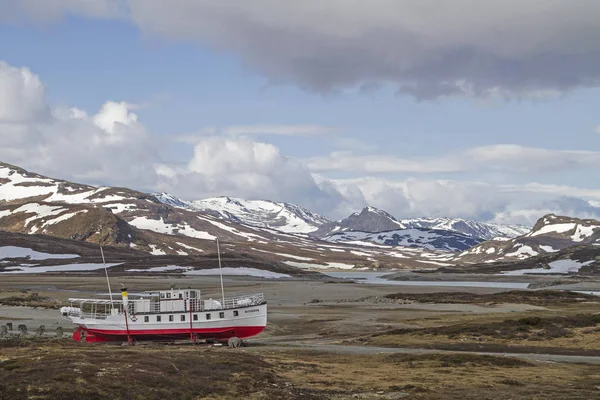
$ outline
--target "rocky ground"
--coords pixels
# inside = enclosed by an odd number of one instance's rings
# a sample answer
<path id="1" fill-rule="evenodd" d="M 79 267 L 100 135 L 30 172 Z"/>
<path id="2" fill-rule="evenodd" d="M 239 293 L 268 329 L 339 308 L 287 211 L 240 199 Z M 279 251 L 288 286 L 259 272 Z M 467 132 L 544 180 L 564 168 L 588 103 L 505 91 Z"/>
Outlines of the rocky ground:
<path id="1" fill-rule="evenodd" d="M 225 279 L 226 292 L 235 293 L 263 291 L 269 302 L 269 325 L 263 334 L 248 341 L 248 347 L 236 349 L 190 345 L 186 342 L 173 346 L 149 344 L 130 348 L 113 345 L 82 344 L 53 336 L 59 326 L 68 334 L 73 327 L 54 309 L 68 298 L 106 292 L 103 277 L 54 275 L 41 276 L 6 275 L 0 283 L 0 324 L 27 325 L 30 333 L 25 339 L 11 335 L 0 344 L 0 398 L 127 398 L 252 399 L 397 399 L 402 398 L 447 399 L 562 399 L 566 398 L 593 399 L 600 397 L 600 321 L 598 315 L 600 297 L 561 291 L 520 291 L 491 288 L 379 285 L 302 280 L 275 281 L 237 277 Z M 133 292 L 169 287 L 199 287 L 207 297 L 218 294 L 218 280 L 214 277 L 186 277 L 178 275 L 120 277 L 113 278 L 113 285 L 123 283 Z M 47 331 L 39 338 L 34 332 L 41 323 Z"/>

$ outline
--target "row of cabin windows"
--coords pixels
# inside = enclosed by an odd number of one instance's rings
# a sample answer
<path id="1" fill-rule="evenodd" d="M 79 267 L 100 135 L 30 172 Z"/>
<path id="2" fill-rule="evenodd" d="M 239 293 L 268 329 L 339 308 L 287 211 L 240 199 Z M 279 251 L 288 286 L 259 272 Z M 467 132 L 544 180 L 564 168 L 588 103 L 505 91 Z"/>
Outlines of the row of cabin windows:
<path id="1" fill-rule="evenodd" d="M 206 316 L 206 320 L 211 320 L 212 316 L 212 314 L 207 312 Z M 162 320 L 162 316 L 158 315 L 160 316 L 156 316 L 156 322 L 161 322 Z M 186 315 L 180 315 L 180 321 L 186 321 Z M 225 318 L 225 313 L 223 312 L 219 312 L 219 318 Z M 144 322 L 150 322 L 150 317 L 148 316 L 144 316 Z M 193 314 L 193 319 L 194 321 L 198 321 L 198 314 Z M 173 322 L 174 320 L 174 315 L 169 315 L 169 322 Z M 233 311 L 234 317 L 240 316 L 238 311 Z"/>
<path id="2" fill-rule="evenodd" d="M 172 298 L 171 293 L 160 293 L 160 298 L 162 299 L 167 298 L 165 299 L 169 299 L 173 298 L 176 299 L 175 295 L 174 293 Z M 195 299 L 196 297 L 196 293 L 195 291 L 191 291 L 190 293 L 189 291 L 189 298 Z M 179 299 L 183 299 L 183 293 L 179 293 L 178 296 Z"/>

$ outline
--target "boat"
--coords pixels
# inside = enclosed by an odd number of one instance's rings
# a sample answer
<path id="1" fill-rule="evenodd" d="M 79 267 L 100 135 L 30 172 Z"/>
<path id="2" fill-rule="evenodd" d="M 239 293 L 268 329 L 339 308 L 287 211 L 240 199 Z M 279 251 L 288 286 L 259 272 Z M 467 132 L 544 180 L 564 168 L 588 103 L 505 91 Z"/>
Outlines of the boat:
<path id="1" fill-rule="evenodd" d="M 183 339 L 198 340 L 212 340 L 224 342 L 232 338 L 245 339 L 259 334 L 265 329 L 267 322 L 267 303 L 263 293 L 259 293 L 225 298 L 221 273 L 221 298 L 217 300 L 212 298 L 202 299 L 200 289 L 172 289 L 137 293 L 134 298 L 130 299 L 126 287 L 121 288 L 121 300 L 113 300 L 107 271 L 105 267 L 110 299 L 69 298 L 69 307 L 62 307 L 59 311 L 76 325 L 72 339 L 83 342 L 112 342 L 116 341 L 132 343 L 136 341 L 166 341 Z"/>

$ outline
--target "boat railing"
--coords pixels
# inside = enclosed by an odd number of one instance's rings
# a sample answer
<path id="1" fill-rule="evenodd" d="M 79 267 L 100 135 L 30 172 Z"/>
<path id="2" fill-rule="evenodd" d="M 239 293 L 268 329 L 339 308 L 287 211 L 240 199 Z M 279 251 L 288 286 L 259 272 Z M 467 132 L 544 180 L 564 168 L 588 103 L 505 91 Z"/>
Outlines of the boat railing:
<path id="1" fill-rule="evenodd" d="M 223 303 L 223 298 L 194 299 L 190 298 L 182 299 L 177 298 L 173 299 L 129 299 L 127 310 L 128 315 L 143 314 L 147 313 L 154 314 L 174 312 L 197 312 L 215 310 L 231 309 L 247 307 L 259 305 L 266 303 L 263 292 L 255 294 L 238 296 L 225 298 Z M 71 307 L 64 307 L 63 315 L 77 316 L 81 318 L 98 319 L 105 319 L 111 315 L 123 315 L 123 304 L 122 300 L 112 301 L 108 300 L 86 299 L 69 299 Z"/>
<path id="2" fill-rule="evenodd" d="M 246 307 L 260 305 L 266 303 L 263 293 L 256 293 L 258 294 L 240 296 L 225 298 L 225 302 L 223 305 L 223 309 L 228 309 Z"/>

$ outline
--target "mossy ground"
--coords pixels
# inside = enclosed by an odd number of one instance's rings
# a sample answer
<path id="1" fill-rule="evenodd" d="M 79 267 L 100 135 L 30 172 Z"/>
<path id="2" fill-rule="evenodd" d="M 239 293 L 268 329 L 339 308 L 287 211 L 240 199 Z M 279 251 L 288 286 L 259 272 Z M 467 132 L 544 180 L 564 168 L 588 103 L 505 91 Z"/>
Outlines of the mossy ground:
<path id="1" fill-rule="evenodd" d="M 151 345 L 130 347 L 101 344 L 83 344 L 66 340 L 34 339 L 14 339 L 0 342 L 0 399 L 177 399 L 391 399 L 395 398 L 446 399 L 563 399 L 567 398 L 594 399 L 600 395 L 600 369 L 595 365 L 538 363 L 507 357 L 456 353 L 430 354 L 354 355 L 262 348 L 244 349 L 213 348 L 188 345 L 173 346 Z"/>

